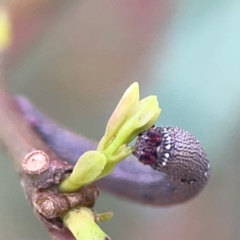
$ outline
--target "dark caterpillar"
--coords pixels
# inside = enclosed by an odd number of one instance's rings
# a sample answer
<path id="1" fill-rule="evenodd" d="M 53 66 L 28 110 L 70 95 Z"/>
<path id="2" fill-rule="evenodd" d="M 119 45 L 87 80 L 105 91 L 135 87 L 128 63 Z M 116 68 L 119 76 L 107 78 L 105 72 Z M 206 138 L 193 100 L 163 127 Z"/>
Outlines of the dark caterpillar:
<path id="1" fill-rule="evenodd" d="M 196 185 L 196 187 L 203 187 L 206 183 L 210 175 L 210 164 L 206 154 L 197 139 L 190 133 L 177 127 L 153 127 L 148 130 L 140 134 L 135 145 L 136 149 L 134 154 L 142 164 L 150 165 L 153 169 L 164 173 L 171 177 L 176 182 L 180 182 L 183 184 L 189 184 Z"/>

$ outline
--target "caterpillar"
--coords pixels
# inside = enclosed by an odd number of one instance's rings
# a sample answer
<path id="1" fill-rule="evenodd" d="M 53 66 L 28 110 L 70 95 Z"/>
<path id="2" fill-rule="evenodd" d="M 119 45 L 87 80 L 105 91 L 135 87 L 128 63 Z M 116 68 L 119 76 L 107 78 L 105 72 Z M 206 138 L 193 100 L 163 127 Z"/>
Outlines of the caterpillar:
<path id="1" fill-rule="evenodd" d="M 135 144 L 135 149 L 134 156 L 130 156 L 123 161 L 118 163 L 111 174 L 97 181 L 96 185 L 102 189 L 118 196 L 149 205 L 162 206 L 183 203 L 190 200 L 202 191 L 202 190 L 207 183 L 210 176 L 210 164 L 207 155 L 196 138 L 188 132 L 176 127 L 153 127 L 148 130 L 140 134 Z M 76 164 L 77 159 L 86 151 L 96 148 L 97 143 L 89 141 L 81 136 L 77 136 L 52 121 L 32 105 L 24 98 L 18 97 L 17 102 L 24 113 L 27 119 L 36 119 L 30 122 L 34 129 L 54 152 L 63 160 L 73 165 Z M 139 161 L 135 160 L 137 156 Z"/>
<path id="2" fill-rule="evenodd" d="M 155 170 L 167 174 L 174 182 L 178 182 L 184 185 L 185 184 L 192 185 L 190 190 L 194 191 L 194 188 L 200 188 L 204 186 L 210 176 L 210 164 L 206 154 L 198 140 L 190 133 L 177 127 L 157 127 L 153 126 L 148 130 L 140 134 L 135 144 L 135 150 L 133 154 L 137 157 L 139 161 L 146 165 L 150 166 Z"/>

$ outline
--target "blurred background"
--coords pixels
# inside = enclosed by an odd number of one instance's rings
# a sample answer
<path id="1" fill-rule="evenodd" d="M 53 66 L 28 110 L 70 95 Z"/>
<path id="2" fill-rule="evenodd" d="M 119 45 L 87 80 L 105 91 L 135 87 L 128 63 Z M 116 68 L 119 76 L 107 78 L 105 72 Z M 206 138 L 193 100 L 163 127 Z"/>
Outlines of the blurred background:
<path id="1" fill-rule="evenodd" d="M 14 33 L 12 46 L 7 56 L 5 76 L 8 87 L 14 93 L 25 95 L 46 114 L 76 132 L 98 141 L 104 132 L 105 125 L 112 111 L 126 88 L 134 81 L 139 81 L 142 98 L 150 94 L 157 94 L 162 110 L 158 125 L 175 125 L 187 130 L 199 139 L 209 156 L 212 168 L 211 181 L 200 195 L 188 203 L 171 207 L 159 208 L 146 206 L 120 199 L 102 192 L 96 207 L 98 211 L 111 209 L 115 212 L 113 220 L 101 225 L 113 240 L 143 240 L 147 239 L 158 240 L 236 240 L 240 239 L 240 213 L 239 209 L 240 199 L 240 179 L 239 175 L 240 163 L 240 117 L 240 1 L 236 0 L 122 0 L 81 0 L 68 1 L 64 0 L 0 0 L 0 2 L 9 8 L 13 24 Z M 25 198 L 17 176 L 7 155 L 1 149 L 0 162 L 0 230 L 2 239 L 17 240 L 35 240 L 50 239 L 44 228 L 34 215 L 31 208 Z"/>

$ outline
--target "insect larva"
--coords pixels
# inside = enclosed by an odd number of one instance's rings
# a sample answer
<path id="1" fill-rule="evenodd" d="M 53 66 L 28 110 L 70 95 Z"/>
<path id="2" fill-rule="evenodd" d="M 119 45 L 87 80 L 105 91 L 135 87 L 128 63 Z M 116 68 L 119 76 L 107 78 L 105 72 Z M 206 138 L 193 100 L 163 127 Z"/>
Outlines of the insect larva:
<path id="1" fill-rule="evenodd" d="M 197 188 L 204 186 L 210 175 L 210 165 L 206 154 L 199 142 L 193 135 L 177 127 L 153 127 L 148 130 L 140 134 L 136 142 L 134 155 L 138 158 L 138 160 L 144 164 L 149 165 L 156 170 L 164 173 L 171 177 L 175 181 L 180 182 L 183 184 L 189 184 L 196 185 Z"/>

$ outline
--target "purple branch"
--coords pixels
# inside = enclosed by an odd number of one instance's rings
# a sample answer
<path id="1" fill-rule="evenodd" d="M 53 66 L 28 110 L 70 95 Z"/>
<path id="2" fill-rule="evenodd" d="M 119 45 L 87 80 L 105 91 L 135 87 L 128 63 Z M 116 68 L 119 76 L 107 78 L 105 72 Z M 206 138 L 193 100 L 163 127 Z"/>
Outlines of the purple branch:
<path id="1" fill-rule="evenodd" d="M 141 164 L 135 157 L 131 156 L 118 164 L 112 173 L 108 176 L 96 182 L 96 185 L 102 189 L 118 196 L 130 199 L 142 203 L 152 205 L 168 205 L 185 202 L 193 197 L 200 192 L 205 184 L 193 190 L 189 185 L 174 180 L 165 174 L 154 170 L 151 167 Z M 35 130 L 42 138 L 45 143 L 62 159 L 72 164 L 75 164 L 79 157 L 86 151 L 96 149 L 97 143 L 89 140 L 81 136 L 76 135 L 55 123 L 38 110 L 25 98 L 21 97 L 17 97 L 17 101 L 25 116 Z"/>

